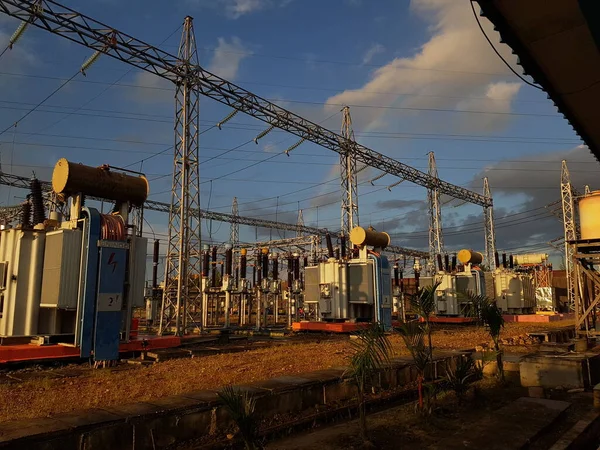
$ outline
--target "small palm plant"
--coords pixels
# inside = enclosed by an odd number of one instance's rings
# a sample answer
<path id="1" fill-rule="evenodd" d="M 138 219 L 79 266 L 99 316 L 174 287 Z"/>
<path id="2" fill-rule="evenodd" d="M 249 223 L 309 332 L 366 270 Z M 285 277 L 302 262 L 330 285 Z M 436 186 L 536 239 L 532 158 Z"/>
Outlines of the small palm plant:
<path id="1" fill-rule="evenodd" d="M 494 301 L 483 295 L 475 295 L 470 292 L 467 296 L 471 304 L 471 315 L 477 318 L 480 323 L 486 326 L 494 344 L 498 369 L 498 374 L 501 380 L 504 381 L 504 375 L 502 355 L 499 343 L 501 331 L 504 326 L 504 319 L 501 311 Z"/>
<path id="2" fill-rule="evenodd" d="M 431 317 L 435 312 L 435 295 L 437 290 L 441 283 L 442 282 L 437 282 L 431 286 L 428 286 L 419 290 L 416 295 L 412 296 L 410 300 L 412 311 L 422 317 L 425 323 L 425 330 L 427 334 L 429 351 L 430 355 L 433 355 Z"/>
<path id="3" fill-rule="evenodd" d="M 367 440 L 367 430 L 366 415 L 365 394 L 368 383 L 376 370 L 381 369 L 384 365 L 389 364 L 392 348 L 384 329 L 383 325 L 375 323 L 370 326 L 356 333 L 356 339 L 351 341 L 354 352 L 350 360 L 350 366 L 347 372 L 355 381 L 358 389 L 358 402 L 360 434 L 361 438 L 365 441 Z"/>
<path id="4" fill-rule="evenodd" d="M 229 385 L 222 389 L 218 394 L 239 430 L 240 434 L 245 445 L 246 450 L 254 450 L 258 448 L 256 443 L 258 436 L 258 421 L 254 414 L 255 408 L 255 399 L 246 391 L 241 391 L 236 389 Z"/>
<path id="5" fill-rule="evenodd" d="M 481 377 L 480 376 L 475 363 L 472 357 L 469 355 L 465 357 L 460 357 L 455 368 L 447 367 L 447 374 L 445 378 L 445 383 L 446 387 L 454 391 L 460 406 L 461 405 L 465 395 L 469 388 L 470 383 Z"/>
<path id="6" fill-rule="evenodd" d="M 423 411 L 423 384 L 425 372 L 427 365 L 431 360 L 431 347 L 428 348 L 425 344 L 424 339 L 425 332 L 422 326 L 418 322 L 412 321 L 414 322 L 407 322 L 397 329 L 401 336 L 412 357 L 418 373 L 417 380 L 418 384 L 419 408 Z"/>

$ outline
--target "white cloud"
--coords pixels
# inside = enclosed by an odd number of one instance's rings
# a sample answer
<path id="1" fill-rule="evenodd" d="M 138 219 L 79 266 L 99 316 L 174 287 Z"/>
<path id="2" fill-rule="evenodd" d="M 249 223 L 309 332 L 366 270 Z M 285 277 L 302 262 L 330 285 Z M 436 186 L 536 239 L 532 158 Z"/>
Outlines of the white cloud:
<path id="1" fill-rule="evenodd" d="M 195 6 L 205 8 L 214 8 L 222 10 L 230 19 L 237 19 L 245 15 L 250 14 L 265 9 L 275 7 L 284 7 L 290 4 L 294 0 L 188 0 L 188 2 Z"/>
<path id="2" fill-rule="evenodd" d="M 234 80 L 238 72 L 241 61 L 248 56 L 253 55 L 251 51 L 247 50 L 238 37 L 233 37 L 229 43 L 223 38 L 218 38 L 218 45 L 214 52 L 213 57 L 208 70 L 228 80 Z"/>
<path id="3" fill-rule="evenodd" d="M 382 53 L 385 51 L 385 47 L 379 43 L 375 43 L 377 44 L 372 45 L 363 56 L 363 64 L 369 64 L 375 55 Z"/>
<path id="4" fill-rule="evenodd" d="M 468 1 L 444 0 L 412 0 L 411 9 L 430 23 L 431 38 L 412 56 L 394 59 L 371 74 L 370 80 L 358 89 L 347 90 L 328 99 L 326 110 L 333 112 L 339 104 L 380 106 L 385 108 L 353 108 L 353 118 L 356 129 L 363 131 L 387 126 L 388 107 L 429 108 L 443 108 L 458 109 L 459 102 L 466 97 L 472 97 L 483 94 L 487 98 L 479 101 L 477 110 L 496 110 L 502 102 L 507 112 L 518 90 L 515 83 L 497 83 L 511 77 L 507 69 L 486 42 L 477 26 Z M 489 115 L 484 128 L 491 129 L 500 124 L 505 124 L 507 118 L 500 115 Z M 453 114 L 450 120 L 439 121 L 435 126 L 455 127 L 458 116 L 467 116 L 471 118 L 476 115 Z M 507 60 L 514 64 L 515 58 L 508 47 L 498 44 L 498 49 Z M 497 35 L 488 21 L 482 18 L 482 24 L 493 41 L 497 41 Z M 421 112 L 404 112 L 404 116 L 413 120 L 418 119 Z M 404 93 L 413 94 L 408 96 L 396 95 Z M 416 123 L 416 128 L 422 124 Z"/>
<path id="5" fill-rule="evenodd" d="M 128 95 L 135 100 L 142 103 L 163 103 L 167 102 L 172 103 L 175 95 L 173 83 L 149 72 L 143 71 L 137 73 L 134 77 L 134 84 L 139 87 L 135 88 L 127 88 Z"/>

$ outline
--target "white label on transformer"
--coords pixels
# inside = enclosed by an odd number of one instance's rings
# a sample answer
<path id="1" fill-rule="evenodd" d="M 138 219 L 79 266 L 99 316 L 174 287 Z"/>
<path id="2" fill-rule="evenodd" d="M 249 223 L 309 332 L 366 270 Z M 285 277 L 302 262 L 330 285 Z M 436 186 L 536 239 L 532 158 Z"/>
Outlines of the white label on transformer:
<path id="1" fill-rule="evenodd" d="M 97 299 L 97 310 L 106 312 L 109 311 L 120 311 L 122 307 L 122 294 L 118 293 L 99 293 Z"/>

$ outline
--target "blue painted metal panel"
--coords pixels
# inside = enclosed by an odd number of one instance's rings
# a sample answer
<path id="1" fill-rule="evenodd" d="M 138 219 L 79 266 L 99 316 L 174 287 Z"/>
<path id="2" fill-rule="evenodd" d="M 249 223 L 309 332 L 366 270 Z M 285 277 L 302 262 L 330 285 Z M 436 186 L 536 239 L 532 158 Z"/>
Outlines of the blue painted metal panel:
<path id="1" fill-rule="evenodd" d="M 95 208 L 83 208 L 83 216 L 87 219 L 84 223 L 84 243 L 86 247 L 85 253 L 86 257 L 85 266 L 82 271 L 82 275 L 84 279 L 83 290 L 83 295 L 80 301 L 81 314 L 79 316 L 81 321 L 80 326 L 79 344 L 81 357 L 86 358 L 91 356 L 93 344 L 93 337 L 95 317 L 95 310 L 97 287 L 98 263 L 98 250 L 97 243 L 100 237 L 101 221 L 100 213 Z"/>
<path id="2" fill-rule="evenodd" d="M 369 258 L 374 261 L 375 277 L 375 302 L 374 306 L 375 310 L 375 319 L 383 325 L 386 330 L 392 329 L 392 310 L 391 271 L 389 262 L 386 256 L 369 255 Z"/>
<path id="3" fill-rule="evenodd" d="M 127 256 L 127 250 L 122 248 L 102 247 L 100 251 L 100 260 L 96 309 L 95 337 L 94 344 L 94 360 L 99 361 L 114 360 L 118 359 L 118 355 L 122 314 L 122 309 Z"/>

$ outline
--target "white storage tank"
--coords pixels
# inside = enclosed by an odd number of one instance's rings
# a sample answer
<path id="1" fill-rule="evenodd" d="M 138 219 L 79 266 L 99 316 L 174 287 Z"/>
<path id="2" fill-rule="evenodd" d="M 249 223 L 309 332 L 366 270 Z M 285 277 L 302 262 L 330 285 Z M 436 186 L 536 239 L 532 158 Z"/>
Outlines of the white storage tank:
<path id="1" fill-rule="evenodd" d="M 45 231 L 39 230 L 6 229 L 0 232 L 0 336 L 30 336 L 38 333 L 38 323 L 45 242 Z"/>

